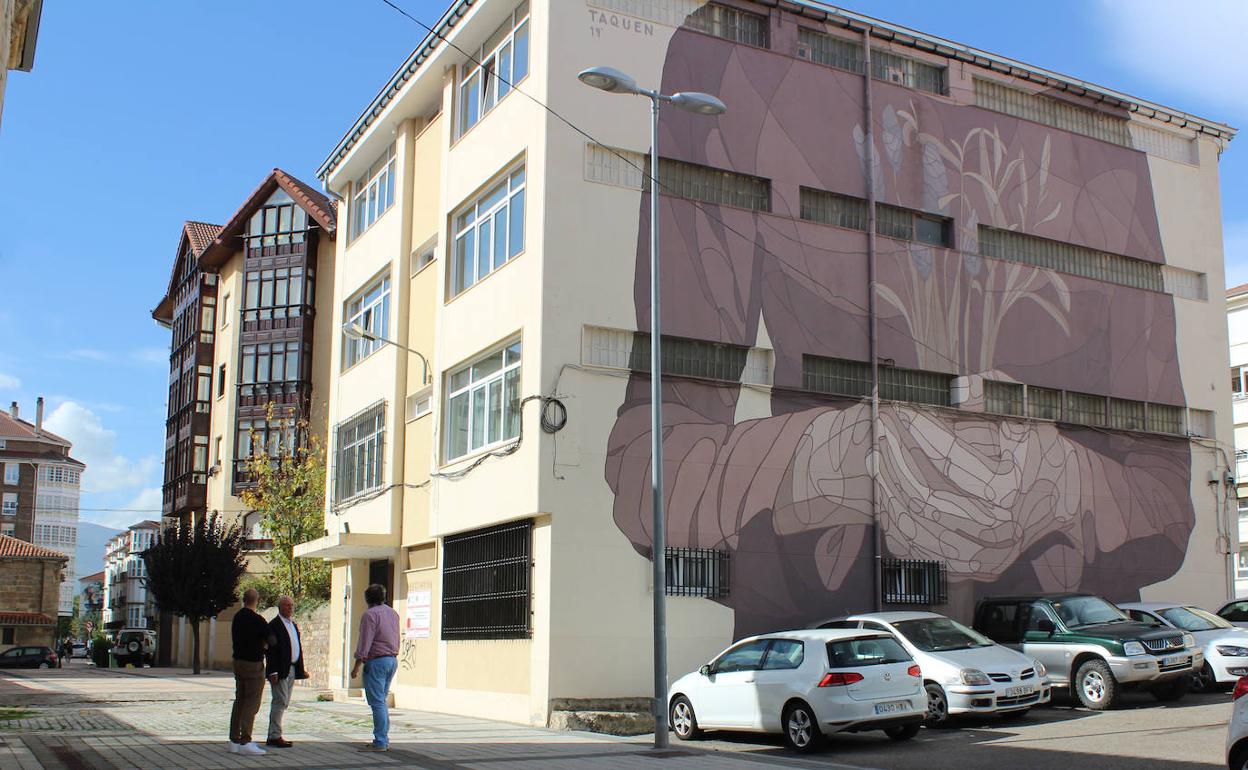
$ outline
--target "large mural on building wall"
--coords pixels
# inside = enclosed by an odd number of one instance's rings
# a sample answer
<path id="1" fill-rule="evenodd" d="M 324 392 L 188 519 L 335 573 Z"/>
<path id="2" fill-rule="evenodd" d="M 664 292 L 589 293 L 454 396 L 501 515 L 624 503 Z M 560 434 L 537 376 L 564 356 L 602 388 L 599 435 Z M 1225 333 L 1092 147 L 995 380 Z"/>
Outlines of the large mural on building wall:
<path id="1" fill-rule="evenodd" d="M 866 198 L 867 153 L 876 152 L 877 191 L 883 203 L 943 214 L 954 221 L 955 250 L 879 237 L 879 356 L 901 366 L 1183 406 L 1173 303 L 1171 296 L 976 256 L 980 223 L 1164 263 L 1147 162 L 1144 153 L 877 81 L 874 86 L 875 147 L 867 147 L 860 76 L 681 30 L 670 40 L 662 90 L 701 90 L 721 95 L 730 111 L 718 120 L 665 110 L 659 138 L 665 156 L 766 177 L 772 184 L 771 213 L 693 204 L 666 195 L 661 202 L 665 334 L 751 346 L 764 334 L 774 351 L 775 380 L 768 417 L 738 420 L 739 388 L 670 377 L 664 381 L 665 465 L 669 545 L 729 550 L 732 556 L 731 594 L 721 601 L 735 610 L 737 636 L 787 627 L 874 605 L 869 404 L 802 392 L 803 354 L 868 361 L 866 235 L 800 219 L 799 188 L 805 186 Z M 1187 441 L 886 402 L 880 412 L 880 522 L 887 556 L 947 561 L 953 611 L 964 616 L 983 595 L 1029 590 L 1088 590 L 1122 601 L 1138 597 L 1140 588 L 1172 576 L 1183 563 L 1193 523 Z M 615 496 L 614 521 L 640 554 L 650 555 L 649 377 L 633 375 L 610 437 L 605 472 Z M 642 198 L 634 292 L 638 329 L 649 331 L 648 201 Z"/>

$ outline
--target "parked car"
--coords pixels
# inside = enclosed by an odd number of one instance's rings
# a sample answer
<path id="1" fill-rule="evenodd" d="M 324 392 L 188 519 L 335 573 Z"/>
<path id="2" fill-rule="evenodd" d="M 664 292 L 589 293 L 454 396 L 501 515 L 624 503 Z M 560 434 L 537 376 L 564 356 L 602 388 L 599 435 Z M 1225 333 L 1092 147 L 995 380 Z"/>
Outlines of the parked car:
<path id="1" fill-rule="evenodd" d="M 1192 674 L 1200 670 L 1204 663 L 1202 651 L 1192 634 L 1133 621 L 1109 601 L 1094 595 L 1069 593 L 986 598 L 977 606 L 973 628 L 996 642 L 1016 649 L 1044 664 L 1054 686 L 1068 687 L 1086 708 L 1097 710 L 1112 708 L 1125 688 L 1144 686 L 1160 701 L 1180 700 L 1187 692 Z"/>
<path id="2" fill-rule="evenodd" d="M 922 670 L 927 699 L 927 725 L 941 725 L 952 715 L 977 714 L 1024 714 L 1034 705 L 1050 702 L 1051 688 L 1044 665 L 1019 652 L 995 643 L 981 634 L 947 617 L 935 613 L 915 611 L 868 613 L 817 623 L 818 628 L 857 628 L 893 633 L 914 658 Z"/>
<path id="3" fill-rule="evenodd" d="M 0 654 L 0 668 L 53 668 L 57 666 L 58 656 L 52 649 L 46 646 L 26 646 L 9 648 Z"/>
<path id="4" fill-rule="evenodd" d="M 1248 676 L 1238 678 L 1232 696 L 1234 702 L 1232 716 L 1228 724 L 1228 735 L 1226 745 L 1226 759 L 1229 770 L 1248 770 L 1248 698 L 1242 697 L 1248 694 Z"/>
<path id="5" fill-rule="evenodd" d="M 1222 606 L 1216 613 L 1220 617 L 1237 627 L 1248 628 L 1248 600 L 1242 599 L 1238 599 L 1229 602 Z"/>
<path id="6" fill-rule="evenodd" d="M 118 634 L 117 643 L 114 647 L 114 652 L 118 665 L 123 666 L 133 664 L 137 667 L 141 667 L 145 664 L 150 665 L 154 663 L 157 640 L 155 632 L 144 629 L 122 629 Z"/>
<path id="7" fill-rule="evenodd" d="M 1238 628 L 1223 618 L 1192 605 L 1153 603 L 1133 603 L 1117 605 L 1134 620 L 1190 632 L 1203 649 L 1205 663 L 1192 679 L 1193 688 L 1199 691 L 1209 691 L 1223 684 L 1233 684 L 1242 676 L 1248 675 L 1248 629 Z"/>
<path id="8" fill-rule="evenodd" d="M 927 709 L 920 668 L 905 648 L 892 635 L 860 630 L 797 630 L 747 638 L 731 646 L 695 672 L 683 676 L 670 687 L 668 700 L 671 723 L 679 739 L 693 740 L 709 729 L 782 733 L 789 747 L 802 753 L 818 749 L 826 733 L 882 730 L 893 740 L 906 740 L 917 734 Z"/>

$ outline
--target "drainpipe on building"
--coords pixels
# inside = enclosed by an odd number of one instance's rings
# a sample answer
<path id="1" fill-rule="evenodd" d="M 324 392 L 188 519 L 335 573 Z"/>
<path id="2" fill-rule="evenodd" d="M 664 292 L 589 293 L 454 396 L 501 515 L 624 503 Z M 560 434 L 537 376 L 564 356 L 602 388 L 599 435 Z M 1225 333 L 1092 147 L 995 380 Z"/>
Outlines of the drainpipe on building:
<path id="1" fill-rule="evenodd" d="M 879 490 L 879 384 L 877 322 L 876 223 L 877 216 L 876 161 L 873 126 L 873 102 L 871 44 L 871 26 L 863 29 L 864 71 L 865 168 L 867 177 L 868 209 L 867 238 L 868 274 L 869 353 L 871 365 L 871 402 L 869 471 L 871 480 L 872 557 L 873 565 L 874 609 L 879 612 L 882 608 L 882 537 L 878 506 Z"/>

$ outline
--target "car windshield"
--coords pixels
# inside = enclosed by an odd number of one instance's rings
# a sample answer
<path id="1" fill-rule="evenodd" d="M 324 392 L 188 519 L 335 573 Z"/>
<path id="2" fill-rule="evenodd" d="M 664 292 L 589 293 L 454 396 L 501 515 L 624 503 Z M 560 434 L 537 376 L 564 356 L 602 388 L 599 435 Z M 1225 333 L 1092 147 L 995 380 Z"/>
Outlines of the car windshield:
<path id="1" fill-rule="evenodd" d="M 951 619 L 943 618 L 926 618 L 894 622 L 893 625 L 902 636 L 917 648 L 925 652 L 938 652 L 992 646 L 992 642 L 981 634 Z"/>
<path id="2" fill-rule="evenodd" d="M 1119 609 L 1107 601 L 1096 596 L 1077 596 L 1049 602 L 1065 625 L 1071 629 L 1098 624 L 1126 622 L 1130 620 Z"/>
<path id="3" fill-rule="evenodd" d="M 912 660 L 901 644 L 891 637 L 873 637 L 866 638 L 831 641 L 826 644 L 830 668 L 853 668 L 865 666 L 900 663 Z"/>
<path id="4" fill-rule="evenodd" d="M 1174 607 L 1156 611 L 1164 619 L 1177 628 L 1188 631 L 1204 631 L 1222 628 L 1235 628 L 1232 624 L 1219 617 L 1197 607 Z"/>

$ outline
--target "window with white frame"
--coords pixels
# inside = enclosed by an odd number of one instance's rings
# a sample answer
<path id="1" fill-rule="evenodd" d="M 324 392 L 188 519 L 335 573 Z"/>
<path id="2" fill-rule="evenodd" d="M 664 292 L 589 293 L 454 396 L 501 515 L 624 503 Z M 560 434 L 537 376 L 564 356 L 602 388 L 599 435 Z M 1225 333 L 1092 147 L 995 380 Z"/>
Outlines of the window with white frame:
<path id="1" fill-rule="evenodd" d="M 524 0 L 516 9 L 473 55 L 473 59 L 462 65 L 459 92 L 459 116 L 458 133 L 461 135 L 474 125 L 513 89 L 528 73 L 529 42 L 528 1 Z"/>
<path id="2" fill-rule="evenodd" d="M 447 378 L 447 421 L 446 458 L 450 460 L 516 437 L 520 428 L 520 377 L 521 343 L 517 341 L 493 351 L 454 371 Z"/>
<path id="3" fill-rule="evenodd" d="M 11 516 L 17 515 L 18 497 L 17 493 L 5 492 L 0 500 L 0 514 Z"/>
<path id="4" fill-rule="evenodd" d="M 406 401 L 406 420 L 411 421 L 431 413 L 431 406 L 432 386 L 426 386 L 415 393 L 408 395 Z"/>
<path id="5" fill-rule="evenodd" d="M 351 213 L 351 239 L 355 239 L 375 223 L 395 202 L 395 189 L 396 159 L 395 148 L 392 143 L 372 165 L 366 174 L 355 182 Z"/>
<path id="6" fill-rule="evenodd" d="M 1243 579 L 1248 577 L 1248 547 L 1240 547 L 1237 557 L 1237 578 Z"/>
<path id="7" fill-rule="evenodd" d="M 1248 388 L 1245 383 L 1246 375 L 1248 375 L 1248 367 L 1241 367 L 1237 366 L 1232 368 L 1231 375 L 1231 387 L 1234 400 L 1248 397 Z"/>
<path id="8" fill-rule="evenodd" d="M 385 435 L 385 402 L 372 407 L 362 414 L 339 426 L 337 432 L 337 443 L 336 492 L 337 500 L 342 501 L 381 487 L 383 478 Z"/>
<path id="9" fill-rule="evenodd" d="M 523 166 L 510 172 L 490 187 L 488 191 L 464 207 L 454 218 L 454 256 L 451 280 L 451 296 L 456 296 L 504 264 L 522 250 L 524 245 L 525 181 L 525 169 Z"/>
<path id="10" fill-rule="evenodd" d="M 19 483 L 20 464 L 10 462 L 4 464 L 4 484 L 15 485 Z"/>
<path id="11" fill-rule="evenodd" d="M 389 276 L 385 276 L 360 292 L 346 303 L 344 314 L 347 323 L 358 326 L 372 335 L 377 339 L 355 338 L 343 333 L 343 370 L 347 369 L 366 358 L 382 347 L 389 334 L 390 282 Z"/>
<path id="12" fill-rule="evenodd" d="M 0 523 L 0 534 L 12 537 L 15 533 L 15 523 L 8 522 L 10 523 Z"/>

